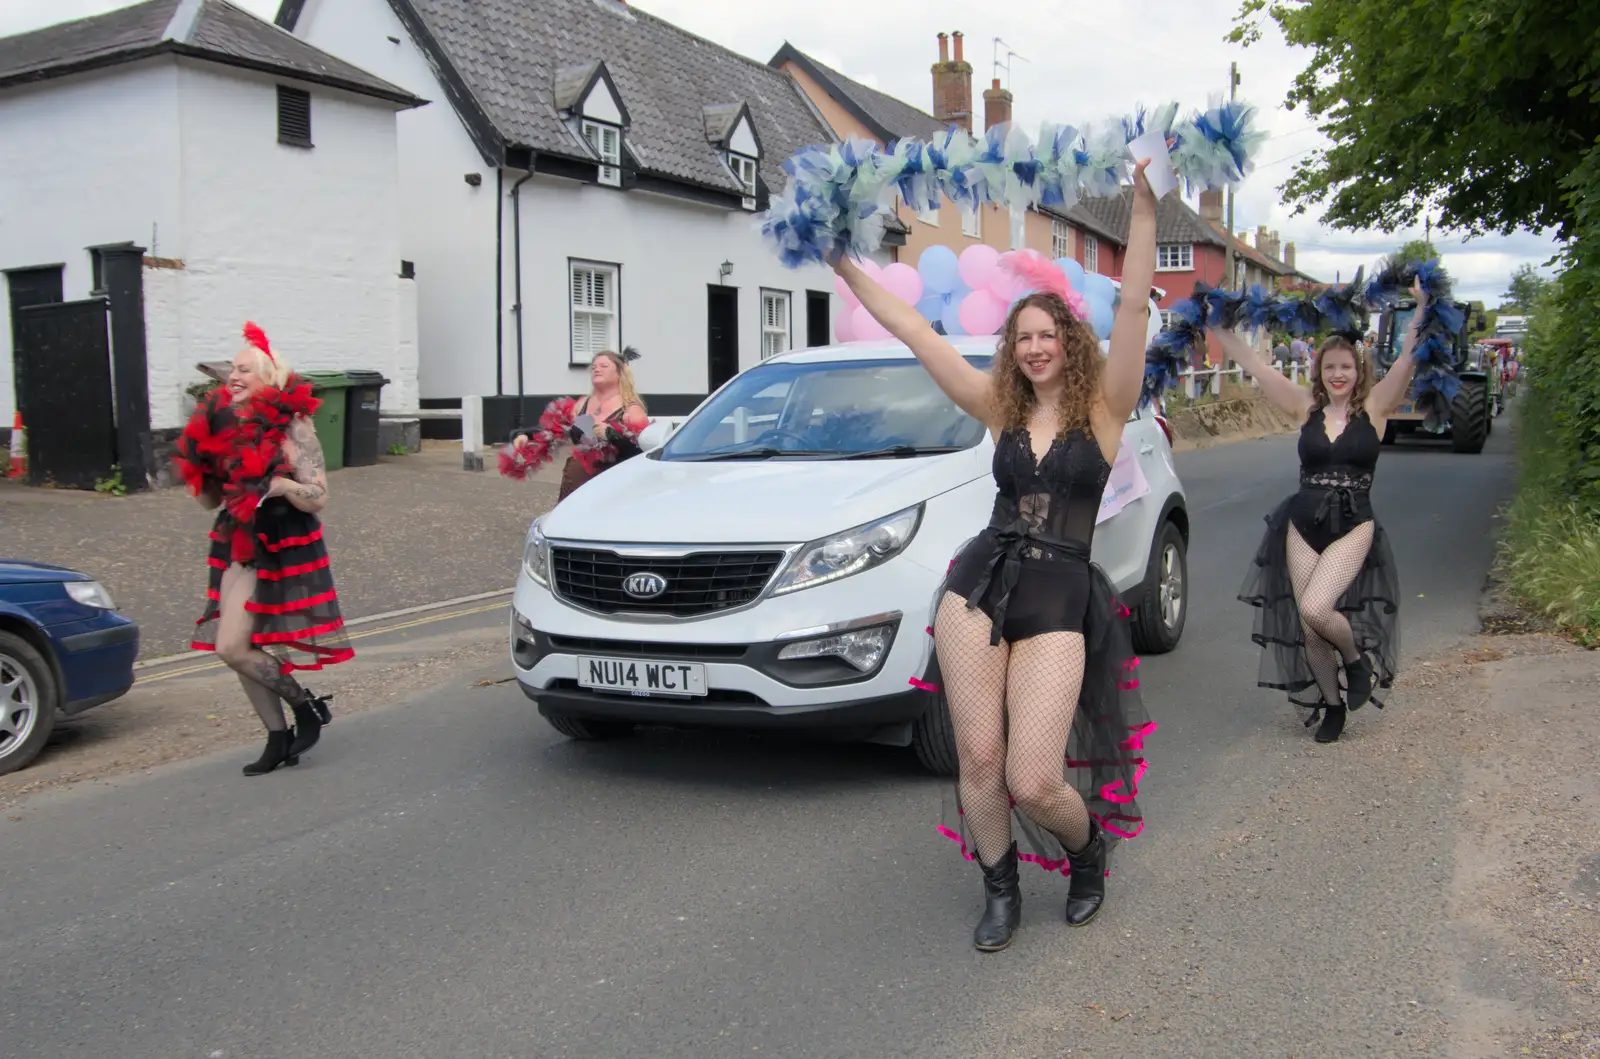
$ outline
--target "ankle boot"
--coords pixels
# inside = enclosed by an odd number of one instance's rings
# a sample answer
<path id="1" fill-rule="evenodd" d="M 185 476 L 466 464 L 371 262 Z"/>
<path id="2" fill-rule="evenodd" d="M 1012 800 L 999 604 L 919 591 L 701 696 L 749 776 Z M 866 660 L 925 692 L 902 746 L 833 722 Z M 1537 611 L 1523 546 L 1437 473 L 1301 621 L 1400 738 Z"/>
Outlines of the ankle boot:
<path id="1" fill-rule="evenodd" d="M 1347 688 L 1346 698 L 1348 709 L 1355 709 L 1365 704 L 1371 696 L 1373 673 L 1371 665 L 1364 656 L 1353 662 L 1349 662 L 1344 664 Z"/>
<path id="2" fill-rule="evenodd" d="M 327 704 L 332 696 L 319 696 L 309 695 L 304 702 L 292 705 L 295 722 L 295 737 L 289 748 L 289 754 L 296 757 L 308 750 L 319 741 L 321 728 L 331 723 L 331 711 Z"/>
<path id="3" fill-rule="evenodd" d="M 1347 709 L 1341 705 L 1324 705 L 1323 710 L 1323 719 L 1315 734 L 1315 741 L 1322 743 L 1330 743 L 1338 740 L 1346 721 Z"/>
<path id="4" fill-rule="evenodd" d="M 1104 830 L 1097 820 L 1090 818 L 1091 838 L 1083 850 L 1070 854 L 1070 883 L 1065 915 L 1069 925 L 1079 927 L 1087 925 L 1097 914 L 1104 902 L 1108 847 Z"/>
<path id="5" fill-rule="evenodd" d="M 290 754 L 291 732 L 287 730 L 280 731 L 268 731 L 266 745 L 261 757 L 256 761 L 244 767 L 242 772 L 246 776 L 257 776 L 269 773 L 281 764 L 294 765 L 298 764 L 298 757 Z"/>
<path id="6" fill-rule="evenodd" d="M 1008 946 L 1020 921 L 1021 899 L 1018 871 L 1018 847 L 1013 843 L 1004 857 L 992 867 L 980 865 L 983 874 L 985 903 L 984 913 L 974 932 L 974 945 L 979 951 L 988 952 L 1000 951 Z"/>

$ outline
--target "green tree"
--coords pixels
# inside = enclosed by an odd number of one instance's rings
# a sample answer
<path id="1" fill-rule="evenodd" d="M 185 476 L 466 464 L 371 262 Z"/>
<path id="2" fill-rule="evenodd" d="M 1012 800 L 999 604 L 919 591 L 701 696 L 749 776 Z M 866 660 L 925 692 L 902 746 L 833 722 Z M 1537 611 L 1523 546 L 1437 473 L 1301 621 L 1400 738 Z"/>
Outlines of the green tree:
<path id="1" fill-rule="evenodd" d="M 1551 281 L 1539 275 L 1533 265 L 1525 263 L 1515 270 L 1511 278 L 1509 288 L 1501 297 L 1501 310 L 1524 315 L 1530 312 L 1542 294 L 1553 285 Z"/>
<path id="2" fill-rule="evenodd" d="M 1403 260 L 1431 260 L 1440 256 L 1436 248 L 1430 242 L 1420 239 L 1414 239 L 1405 243 L 1399 248 L 1398 255 Z"/>
<path id="3" fill-rule="evenodd" d="M 1229 39 L 1247 44 L 1258 38 L 1266 18 L 1277 23 L 1290 44 L 1312 49 L 1311 62 L 1294 81 L 1286 106 L 1303 107 L 1333 144 L 1300 161 L 1281 191 L 1298 212 L 1325 202 L 1324 222 L 1338 228 L 1393 230 L 1414 222 L 1424 207 L 1443 208 L 1436 222 L 1444 230 L 1474 233 L 1553 229 L 1565 240 L 1584 209 L 1567 179 L 1591 154 L 1600 157 L 1600 61 L 1600 4 L 1590 0 L 1245 0 Z"/>

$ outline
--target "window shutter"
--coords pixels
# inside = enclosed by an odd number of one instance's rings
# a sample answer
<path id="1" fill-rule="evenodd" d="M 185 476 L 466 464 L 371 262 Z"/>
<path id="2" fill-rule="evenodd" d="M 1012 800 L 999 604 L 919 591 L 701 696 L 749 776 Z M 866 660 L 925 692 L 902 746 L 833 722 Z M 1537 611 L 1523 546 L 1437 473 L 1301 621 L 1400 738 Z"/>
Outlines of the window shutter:
<path id="1" fill-rule="evenodd" d="M 277 89 L 278 121 L 278 141 L 283 144 L 304 147 L 312 147 L 311 132 L 311 97 L 307 91 L 279 85 Z"/>

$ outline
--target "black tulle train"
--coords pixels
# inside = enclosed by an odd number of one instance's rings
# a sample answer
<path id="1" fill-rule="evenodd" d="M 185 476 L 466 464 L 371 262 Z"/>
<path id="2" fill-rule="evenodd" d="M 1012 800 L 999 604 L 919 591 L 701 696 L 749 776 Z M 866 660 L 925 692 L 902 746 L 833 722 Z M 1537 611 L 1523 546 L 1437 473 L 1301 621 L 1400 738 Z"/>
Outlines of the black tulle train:
<path id="1" fill-rule="evenodd" d="M 1323 705 L 1305 650 L 1304 635 L 1289 568 L 1287 549 L 1291 496 L 1266 516 L 1267 529 L 1237 597 L 1255 608 L 1252 640 L 1262 648 L 1257 685 L 1286 691 L 1292 704 L 1314 710 Z M 1374 536 L 1364 564 L 1340 600 L 1338 608 L 1349 620 L 1356 647 L 1372 666 L 1374 691 L 1370 701 L 1381 709 L 1384 704 L 1378 692 L 1391 687 L 1398 672 L 1400 644 L 1398 624 L 1399 582 L 1397 567 L 1383 526 L 1374 519 Z"/>

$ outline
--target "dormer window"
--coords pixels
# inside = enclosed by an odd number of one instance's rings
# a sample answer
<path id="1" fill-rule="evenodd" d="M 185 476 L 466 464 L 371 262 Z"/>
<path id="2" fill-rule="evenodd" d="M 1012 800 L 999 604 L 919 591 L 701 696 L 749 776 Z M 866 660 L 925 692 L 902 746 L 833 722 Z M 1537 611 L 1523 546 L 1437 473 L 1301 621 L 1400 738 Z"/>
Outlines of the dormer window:
<path id="1" fill-rule="evenodd" d="M 601 162 L 598 173 L 598 182 L 610 186 L 621 186 L 621 131 L 617 126 L 586 120 L 582 126 L 584 137 Z"/>
<path id="2" fill-rule="evenodd" d="M 717 148 L 741 192 L 741 205 L 746 210 L 753 211 L 759 208 L 761 195 L 759 165 L 762 149 L 747 105 L 742 103 L 725 103 L 703 106 L 703 118 L 708 141 Z"/>
<path id="3" fill-rule="evenodd" d="M 596 162 L 596 181 L 603 185 L 620 188 L 625 164 L 625 135 L 631 119 L 604 62 L 593 61 L 559 67 L 554 73 L 553 86 L 555 104 L 569 131 L 586 145 Z"/>
<path id="4" fill-rule="evenodd" d="M 729 157 L 730 167 L 743 186 L 746 197 L 752 200 L 757 196 L 757 164 L 755 159 L 742 155 L 730 152 Z"/>

